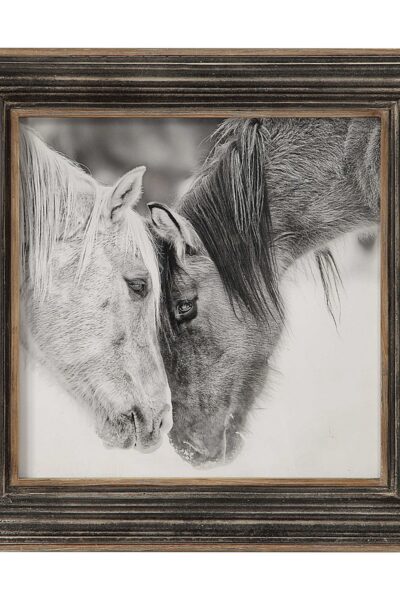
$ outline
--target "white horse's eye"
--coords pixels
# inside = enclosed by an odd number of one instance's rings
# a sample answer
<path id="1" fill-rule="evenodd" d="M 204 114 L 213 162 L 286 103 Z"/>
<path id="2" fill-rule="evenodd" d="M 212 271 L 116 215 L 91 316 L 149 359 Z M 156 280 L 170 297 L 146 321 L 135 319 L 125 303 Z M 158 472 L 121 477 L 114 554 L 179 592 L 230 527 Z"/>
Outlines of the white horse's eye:
<path id="1" fill-rule="evenodd" d="M 147 294 L 147 283 L 145 280 L 141 279 L 137 278 L 139 279 L 126 280 L 127 286 L 128 284 L 129 289 L 137 295 L 143 297 Z"/>

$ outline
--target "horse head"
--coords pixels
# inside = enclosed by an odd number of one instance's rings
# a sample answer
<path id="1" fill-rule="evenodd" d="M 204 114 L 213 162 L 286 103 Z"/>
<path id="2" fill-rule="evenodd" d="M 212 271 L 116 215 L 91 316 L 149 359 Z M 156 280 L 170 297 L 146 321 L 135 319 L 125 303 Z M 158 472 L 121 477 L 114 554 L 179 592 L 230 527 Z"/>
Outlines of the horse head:
<path id="1" fill-rule="evenodd" d="M 194 466 L 202 466 L 232 460 L 242 446 L 247 416 L 254 398 L 263 385 L 268 369 L 268 358 L 279 336 L 281 325 L 279 311 L 270 302 L 270 309 L 274 316 L 268 325 L 262 324 L 238 303 L 232 303 L 217 268 L 189 221 L 169 208 L 152 204 L 151 209 L 153 224 L 158 236 L 163 240 L 160 245 L 164 307 L 161 346 L 172 394 L 173 416 L 173 427 L 170 433 L 170 441 L 179 454 Z"/>
<path id="2" fill-rule="evenodd" d="M 284 316 L 279 288 L 282 276 L 292 263 L 307 252 L 316 252 L 317 264 L 327 296 L 328 309 L 331 277 L 337 277 L 334 260 L 324 245 L 342 233 L 374 223 L 379 217 L 379 122 L 374 119 L 314 119 L 235 119 L 224 122 L 214 136 L 214 146 L 194 182 L 173 211 L 159 203 L 150 205 L 154 232 L 162 241 L 160 248 L 163 295 L 165 308 L 162 351 L 171 387 L 174 425 L 170 433 L 172 443 L 182 457 L 194 465 L 207 465 L 232 459 L 240 448 L 246 433 L 247 417 L 268 375 L 270 358 L 278 343 L 283 326 Z"/>
<path id="3" fill-rule="evenodd" d="M 54 372 L 66 389 L 75 397 L 90 406 L 95 414 L 97 432 L 107 445 L 125 448 L 135 446 L 142 450 L 156 447 L 160 442 L 162 432 L 171 427 L 170 393 L 157 339 L 160 284 L 155 251 L 145 223 L 133 209 L 140 197 L 144 167 L 134 169 L 126 174 L 113 186 L 103 186 L 77 166 L 48 147 L 32 131 L 21 129 L 20 171 L 22 274 L 21 291 L 23 314 L 23 340 L 45 365 Z"/>

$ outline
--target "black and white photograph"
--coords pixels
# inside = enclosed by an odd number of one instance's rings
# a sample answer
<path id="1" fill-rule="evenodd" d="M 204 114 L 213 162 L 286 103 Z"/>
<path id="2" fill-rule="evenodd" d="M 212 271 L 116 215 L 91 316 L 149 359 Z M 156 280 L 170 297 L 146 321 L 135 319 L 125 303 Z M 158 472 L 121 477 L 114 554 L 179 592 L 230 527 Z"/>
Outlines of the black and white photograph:
<path id="1" fill-rule="evenodd" d="M 383 452 L 382 337 L 381 295 L 382 285 L 381 216 L 383 208 L 381 166 L 382 118 L 350 109 L 338 115 L 303 113 L 287 115 L 260 114 L 203 116 L 95 116 L 32 115 L 18 118 L 20 328 L 18 416 L 18 477 L 22 480 L 80 479 L 275 480 L 381 480 Z"/>

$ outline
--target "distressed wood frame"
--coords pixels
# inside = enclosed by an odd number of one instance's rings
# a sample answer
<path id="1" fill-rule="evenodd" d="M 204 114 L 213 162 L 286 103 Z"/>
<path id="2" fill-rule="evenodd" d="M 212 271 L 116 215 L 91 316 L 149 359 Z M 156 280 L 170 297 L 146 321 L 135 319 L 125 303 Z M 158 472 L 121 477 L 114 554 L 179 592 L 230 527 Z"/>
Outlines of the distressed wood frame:
<path id="1" fill-rule="evenodd" d="M 51 550 L 230 550 L 400 550 L 399 429 L 399 280 L 399 154 L 400 50 L 21 50 L 0 50 L 0 218 L 3 232 L 0 259 L 2 290 L 0 297 L 1 323 L 0 500 L 0 549 Z M 385 201 L 382 210 L 382 295 L 385 299 L 382 315 L 383 365 L 382 373 L 384 396 L 382 416 L 383 433 L 382 474 L 380 480 L 350 480 L 345 483 L 333 480 L 217 481 L 184 480 L 98 481 L 91 483 L 80 481 L 20 481 L 16 469 L 16 419 L 11 400 L 16 397 L 17 366 L 15 344 L 17 332 L 15 275 L 11 259 L 15 243 L 16 204 L 12 173 L 18 160 L 16 146 L 11 137 L 12 124 L 19 116 L 31 114 L 101 114 L 105 115 L 130 113 L 169 116 L 283 114 L 378 115 L 382 120 L 382 195 Z"/>

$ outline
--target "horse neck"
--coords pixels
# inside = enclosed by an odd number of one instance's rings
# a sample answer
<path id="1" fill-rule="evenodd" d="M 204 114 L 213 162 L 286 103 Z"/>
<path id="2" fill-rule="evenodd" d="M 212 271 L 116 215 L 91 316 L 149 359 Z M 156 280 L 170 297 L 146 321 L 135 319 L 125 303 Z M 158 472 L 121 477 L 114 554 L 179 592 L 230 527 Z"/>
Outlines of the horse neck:
<path id="1" fill-rule="evenodd" d="M 305 147 L 303 156 L 294 155 L 291 160 L 290 154 L 286 165 L 277 169 L 272 156 L 268 164 L 266 173 L 275 252 L 279 269 L 281 273 L 296 260 L 309 251 L 320 249 L 338 236 L 379 222 L 380 186 L 380 130 L 379 121 L 372 119 L 351 119 L 347 129 L 325 140 L 320 155 L 314 151 L 310 152 L 310 160 Z M 300 162 L 302 169 L 297 170 L 296 161 Z M 286 172 L 288 183 L 282 183 Z"/>

